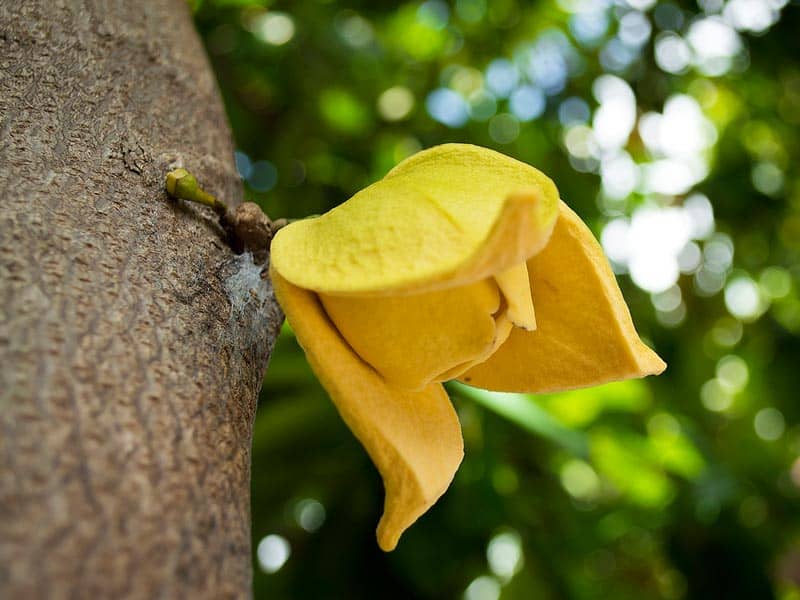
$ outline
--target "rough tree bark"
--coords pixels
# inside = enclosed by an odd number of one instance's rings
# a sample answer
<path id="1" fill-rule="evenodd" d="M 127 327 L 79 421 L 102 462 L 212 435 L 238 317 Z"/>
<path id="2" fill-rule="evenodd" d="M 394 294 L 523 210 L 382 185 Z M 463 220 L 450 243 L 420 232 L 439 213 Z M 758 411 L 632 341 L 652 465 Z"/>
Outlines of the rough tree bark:
<path id="1" fill-rule="evenodd" d="M 168 200 L 162 189 L 168 167 L 186 165 L 207 189 L 235 206 L 242 194 L 232 159 L 232 143 L 218 93 L 184 0 L 0 1 L 0 598 L 62 597 L 225 598 L 251 594 L 249 484 L 251 427 L 260 383 L 282 317 L 259 266 L 231 252 L 209 211 Z"/>

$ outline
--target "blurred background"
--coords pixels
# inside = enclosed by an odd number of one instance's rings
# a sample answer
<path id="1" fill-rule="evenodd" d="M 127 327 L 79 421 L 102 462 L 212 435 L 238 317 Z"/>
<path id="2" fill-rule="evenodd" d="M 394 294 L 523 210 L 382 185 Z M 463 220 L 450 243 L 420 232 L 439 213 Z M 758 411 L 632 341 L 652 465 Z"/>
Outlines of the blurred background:
<path id="1" fill-rule="evenodd" d="M 563 394 L 504 397 L 462 387 L 450 387 L 466 441 L 466 458 L 447 494 L 404 537 L 395 553 L 380 553 L 373 536 L 384 498 L 381 482 L 369 459 L 339 418 L 286 327 L 276 347 L 262 393 L 255 428 L 252 499 L 256 598 L 594 599 L 689 598 L 800 599 L 800 33 L 798 0 L 678 0 L 436 0 L 404 2 L 197 0 L 192 7 L 218 79 L 237 143 L 236 162 L 249 196 L 274 217 L 299 217 L 325 212 L 386 173 L 397 162 L 423 148 L 451 140 L 492 147 L 542 169 L 603 243 L 641 334 L 670 365 L 663 376 Z"/>

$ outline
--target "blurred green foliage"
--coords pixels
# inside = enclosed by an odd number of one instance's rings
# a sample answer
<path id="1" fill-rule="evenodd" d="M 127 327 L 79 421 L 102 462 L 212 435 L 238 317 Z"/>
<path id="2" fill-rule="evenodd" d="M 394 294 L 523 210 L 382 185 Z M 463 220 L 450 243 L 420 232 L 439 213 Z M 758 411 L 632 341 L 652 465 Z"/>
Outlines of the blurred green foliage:
<path id="1" fill-rule="evenodd" d="M 463 598 L 470 600 L 549 598 L 761 598 L 800 599 L 800 171 L 800 14 L 796 0 L 701 0 L 695 3 L 651 0 L 432 0 L 421 2 L 195 0 L 194 12 L 220 85 L 239 150 L 236 159 L 249 195 L 273 216 L 298 217 L 327 211 L 419 149 L 449 140 L 490 146 L 536 166 L 555 179 L 563 197 L 603 239 L 640 332 L 671 365 L 661 377 L 539 397 L 494 394 L 453 384 L 449 389 L 463 425 L 467 456 L 450 489 L 434 508 L 406 533 L 397 551 L 384 556 L 373 539 L 383 497 L 378 475 L 317 384 L 287 326 L 276 346 L 255 424 L 252 491 L 255 592 L 258 598 Z"/>

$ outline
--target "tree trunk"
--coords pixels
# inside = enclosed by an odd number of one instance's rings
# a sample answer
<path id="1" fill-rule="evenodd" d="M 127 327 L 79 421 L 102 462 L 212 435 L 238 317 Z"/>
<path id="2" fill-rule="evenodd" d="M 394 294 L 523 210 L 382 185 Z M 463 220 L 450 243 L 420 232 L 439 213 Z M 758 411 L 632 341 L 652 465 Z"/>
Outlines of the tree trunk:
<path id="1" fill-rule="evenodd" d="M 268 282 L 247 255 L 234 256 L 210 211 L 168 200 L 162 188 L 168 167 L 186 165 L 206 188 L 235 207 L 241 196 L 228 127 L 215 84 L 184 0 L 0 1 L 0 598 L 64 597 L 221 598 L 249 596 L 251 583 L 249 489 L 251 429 L 260 382 L 282 318 Z"/>

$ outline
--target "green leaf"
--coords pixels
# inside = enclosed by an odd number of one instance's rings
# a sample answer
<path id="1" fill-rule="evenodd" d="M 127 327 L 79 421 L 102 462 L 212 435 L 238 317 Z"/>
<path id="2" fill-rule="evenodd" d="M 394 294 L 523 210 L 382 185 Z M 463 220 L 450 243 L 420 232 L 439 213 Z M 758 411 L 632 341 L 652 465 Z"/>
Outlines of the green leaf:
<path id="1" fill-rule="evenodd" d="M 556 443 L 577 456 L 588 457 L 588 445 L 586 437 L 580 432 L 567 428 L 554 419 L 547 411 L 542 408 L 532 396 L 522 394 L 494 392 L 471 387 L 455 382 L 451 382 L 447 384 L 448 389 L 462 397 L 467 398 L 505 418 L 532 433 L 539 435 Z"/>
<path id="2" fill-rule="evenodd" d="M 591 434 L 591 454 L 593 462 L 603 476 L 607 479 L 631 502 L 647 508 L 661 508 L 670 502 L 674 493 L 674 486 L 653 456 L 647 438 L 635 434 L 605 429 L 598 429 Z"/>
<path id="3" fill-rule="evenodd" d="M 626 381 L 611 383 L 598 387 L 545 395 L 536 397 L 540 404 L 562 424 L 568 427 L 580 428 L 589 425 L 605 412 L 618 412 L 641 413 L 650 406 L 652 398 L 649 388 L 642 380 L 635 379 Z"/>

